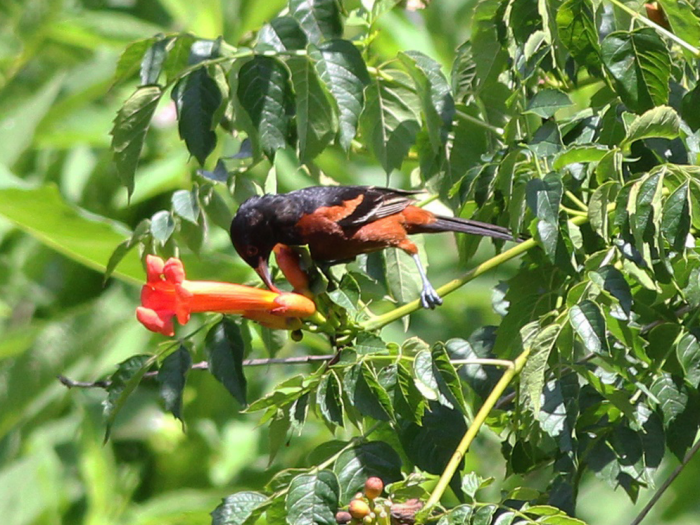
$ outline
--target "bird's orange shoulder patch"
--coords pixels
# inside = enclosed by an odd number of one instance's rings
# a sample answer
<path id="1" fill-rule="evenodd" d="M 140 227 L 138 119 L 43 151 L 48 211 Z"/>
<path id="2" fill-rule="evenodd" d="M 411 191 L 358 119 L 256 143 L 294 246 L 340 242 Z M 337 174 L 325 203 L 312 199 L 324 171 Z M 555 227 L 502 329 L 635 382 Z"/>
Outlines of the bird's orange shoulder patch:
<path id="1" fill-rule="evenodd" d="M 364 195 L 360 193 L 356 198 L 345 201 L 340 205 L 336 206 L 320 207 L 312 213 L 313 215 L 322 217 L 332 221 L 337 222 L 347 217 L 353 213 L 362 202 L 364 199 Z"/>

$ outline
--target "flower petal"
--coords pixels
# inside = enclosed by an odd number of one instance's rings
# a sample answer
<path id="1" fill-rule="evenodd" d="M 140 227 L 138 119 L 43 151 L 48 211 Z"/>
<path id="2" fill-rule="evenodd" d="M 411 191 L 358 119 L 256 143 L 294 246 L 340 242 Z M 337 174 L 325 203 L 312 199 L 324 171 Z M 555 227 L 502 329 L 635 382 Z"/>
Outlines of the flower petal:
<path id="1" fill-rule="evenodd" d="M 153 309 L 142 307 L 137 307 L 136 312 L 136 317 L 148 330 L 168 336 L 174 336 L 174 329 L 172 319 L 172 314 L 163 314 L 163 312 L 157 312 Z"/>
<path id="2" fill-rule="evenodd" d="M 157 256 L 148 254 L 146 257 L 147 282 L 151 283 L 152 282 L 161 281 L 163 272 L 164 264 L 163 259 Z"/>
<path id="3" fill-rule="evenodd" d="M 176 258 L 172 257 L 165 263 L 163 271 L 166 280 L 174 284 L 178 284 L 182 283 L 185 279 L 185 272 L 184 267 L 181 260 Z"/>

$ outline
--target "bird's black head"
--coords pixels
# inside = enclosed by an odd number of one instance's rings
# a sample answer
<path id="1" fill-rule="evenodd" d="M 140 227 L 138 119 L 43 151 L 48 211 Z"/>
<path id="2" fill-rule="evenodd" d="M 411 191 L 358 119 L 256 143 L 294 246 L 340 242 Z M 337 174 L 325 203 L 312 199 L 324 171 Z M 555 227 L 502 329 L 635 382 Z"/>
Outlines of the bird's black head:
<path id="1" fill-rule="evenodd" d="M 278 241 L 273 227 L 271 223 L 271 216 L 267 211 L 267 207 L 263 197 L 252 197 L 244 202 L 240 207 L 231 224 L 230 235 L 234 248 L 247 264 L 254 268 L 268 287 L 273 290 L 277 289 L 272 282 L 268 266 L 268 262 L 271 251 Z"/>

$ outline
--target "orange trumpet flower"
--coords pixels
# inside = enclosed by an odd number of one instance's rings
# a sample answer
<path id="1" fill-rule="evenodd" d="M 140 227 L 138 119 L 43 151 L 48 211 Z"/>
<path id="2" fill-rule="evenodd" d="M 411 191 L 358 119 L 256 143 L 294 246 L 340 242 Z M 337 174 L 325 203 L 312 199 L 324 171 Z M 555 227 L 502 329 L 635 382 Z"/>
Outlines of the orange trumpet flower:
<path id="1" fill-rule="evenodd" d="M 283 292 L 279 293 L 232 283 L 205 281 L 186 281 L 183 263 L 178 259 L 172 258 L 165 262 L 160 257 L 148 255 L 146 259 L 147 273 L 147 281 L 141 291 L 141 305 L 136 310 L 137 319 L 149 330 L 168 336 L 174 336 L 173 317 L 181 324 L 186 324 L 193 312 L 217 312 L 227 314 L 239 314 L 270 328 L 289 329 L 297 329 L 301 327 L 300 318 L 308 317 L 314 314 L 316 309 L 313 301 L 299 294 Z"/>

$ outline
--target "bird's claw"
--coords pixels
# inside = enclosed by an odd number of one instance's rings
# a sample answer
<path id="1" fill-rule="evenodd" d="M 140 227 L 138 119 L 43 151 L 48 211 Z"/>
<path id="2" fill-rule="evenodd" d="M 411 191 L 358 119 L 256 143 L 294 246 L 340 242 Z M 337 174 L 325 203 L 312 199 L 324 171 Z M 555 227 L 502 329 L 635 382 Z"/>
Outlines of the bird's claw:
<path id="1" fill-rule="evenodd" d="M 421 303 L 424 309 L 433 309 L 437 306 L 442 305 L 443 301 L 436 291 L 430 286 L 424 286 L 421 295 Z"/>

